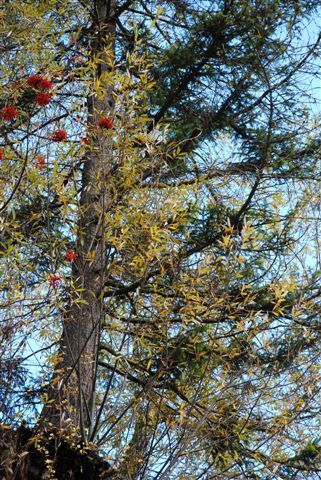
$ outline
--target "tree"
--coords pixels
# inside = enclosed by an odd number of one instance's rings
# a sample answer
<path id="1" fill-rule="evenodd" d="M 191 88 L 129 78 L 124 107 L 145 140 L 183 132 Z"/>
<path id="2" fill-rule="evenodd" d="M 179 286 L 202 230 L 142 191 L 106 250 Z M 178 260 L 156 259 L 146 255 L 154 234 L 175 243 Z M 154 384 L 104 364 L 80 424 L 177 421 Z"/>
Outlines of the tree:
<path id="1" fill-rule="evenodd" d="M 319 261 L 318 242 L 320 149 L 317 101 L 314 94 L 321 37 L 313 23 L 320 2 L 295 0 L 190 2 L 182 1 L 51 0 L 26 2 L 6 2 L 2 9 L 1 110 L 0 138 L 1 212 L 1 293 L 0 392 L 3 451 L 1 473 L 6 478 L 108 478 L 135 479 L 318 478 L 320 468 L 319 421 Z"/>

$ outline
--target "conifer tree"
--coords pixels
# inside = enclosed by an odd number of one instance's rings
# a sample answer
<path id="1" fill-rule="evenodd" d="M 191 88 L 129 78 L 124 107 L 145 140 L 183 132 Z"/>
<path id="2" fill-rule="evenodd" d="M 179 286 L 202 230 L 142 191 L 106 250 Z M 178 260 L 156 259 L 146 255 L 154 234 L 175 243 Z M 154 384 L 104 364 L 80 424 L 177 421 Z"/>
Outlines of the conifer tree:
<path id="1" fill-rule="evenodd" d="M 1 10 L 0 111 L 0 281 L 1 285 L 0 362 L 0 476 L 9 479 L 203 479 L 290 479 L 319 478 L 320 464 L 319 424 L 320 420 L 319 220 L 320 136 L 318 97 L 320 42 L 318 0 L 216 0 L 212 2 L 181 0 L 71 0 L 6 1 Z"/>

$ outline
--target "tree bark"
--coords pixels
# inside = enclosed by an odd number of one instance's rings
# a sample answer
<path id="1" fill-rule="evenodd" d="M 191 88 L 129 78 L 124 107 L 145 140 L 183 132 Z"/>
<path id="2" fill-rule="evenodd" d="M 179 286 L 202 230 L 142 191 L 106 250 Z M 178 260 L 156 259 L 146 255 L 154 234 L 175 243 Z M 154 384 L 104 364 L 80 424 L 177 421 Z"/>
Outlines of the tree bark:
<path id="1" fill-rule="evenodd" d="M 112 161 L 111 135 L 102 129 L 97 128 L 98 119 L 105 116 L 111 117 L 113 108 L 113 95 L 112 86 L 107 88 L 103 98 L 98 98 L 93 95 L 88 98 L 88 126 L 91 131 L 89 152 L 84 164 L 82 175 L 82 188 L 76 246 L 78 257 L 72 267 L 72 282 L 76 290 L 63 317 L 63 330 L 60 347 L 60 360 L 54 374 L 47 403 L 42 414 L 41 422 L 44 426 L 75 434 L 86 440 L 93 423 L 95 402 L 95 387 L 99 338 L 102 319 L 102 290 L 105 282 L 106 260 L 104 213 L 110 202 L 110 196 L 108 192 L 107 173 Z M 94 81 L 110 68 L 110 61 L 114 56 L 115 26 L 113 18 L 116 6 L 116 0 L 93 0 L 94 16 L 93 33 L 90 39 L 92 57 L 98 59 Z"/>
<path id="2" fill-rule="evenodd" d="M 33 437 L 33 431 L 22 425 L 16 430 L 3 430 L 0 426 L 0 478 L 4 480 L 42 480 L 50 478 L 55 478 L 58 480 L 122 480 L 116 471 L 111 467 L 109 463 L 101 458 L 94 452 L 81 443 L 77 446 L 71 446 L 70 443 L 62 439 L 58 443 L 54 437 L 41 440 L 41 449 Z"/>

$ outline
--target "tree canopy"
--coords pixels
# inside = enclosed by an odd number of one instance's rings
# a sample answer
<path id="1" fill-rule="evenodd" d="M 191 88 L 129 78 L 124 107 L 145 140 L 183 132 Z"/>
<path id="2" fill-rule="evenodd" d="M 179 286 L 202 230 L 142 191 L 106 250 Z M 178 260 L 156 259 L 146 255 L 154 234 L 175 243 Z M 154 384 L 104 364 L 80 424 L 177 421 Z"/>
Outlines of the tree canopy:
<path id="1" fill-rule="evenodd" d="M 158 0 L 11 0 L 1 5 L 0 117 L 0 413 L 1 475 L 7 479 L 73 478 L 154 479 L 311 479 L 320 477 L 320 252 L 319 245 L 320 213 L 320 13 L 318 0 Z M 69 448 L 78 455 L 77 464 L 69 465 Z"/>

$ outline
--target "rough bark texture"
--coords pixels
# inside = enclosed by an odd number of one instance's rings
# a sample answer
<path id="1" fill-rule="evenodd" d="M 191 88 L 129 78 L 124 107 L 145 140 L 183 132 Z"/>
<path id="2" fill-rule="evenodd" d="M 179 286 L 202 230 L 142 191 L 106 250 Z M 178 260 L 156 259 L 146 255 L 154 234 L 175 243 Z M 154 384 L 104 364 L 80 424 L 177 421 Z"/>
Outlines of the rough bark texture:
<path id="1" fill-rule="evenodd" d="M 5 431 L 0 429 L 0 478 L 7 480 L 42 480 L 50 478 L 54 478 L 58 480 L 116 480 L 119 478 L 116 473 L 107 462 L 103 460 L 94 452 L 88 449 L 81 443 L 76 446 L 72 446 L 64 440 L 58 440 L 54 437 L 48 438 L 41 438 L 36 441 L 33 437 L 33 432 L 21 425 L 16 431 L 10 430 Z"/>
<path id="2" fill-rule="evenodd" d="M 106 272 L 106 252 L 104 234 L 104 214 L 111 199 L 108 193 L 107 174 L 112 162 L 112 153 L 110 136 L 96 126 L 99 118 L 112 115 L 113 103 L 112 88 L 109 88 L 102 99 L 98 99 L 93 96 L 88 99 L 88 122 L 93 131 L 88 156 L 85 160 L 82 177 L 82 190 L 80 202 L 81 212 L 79 221 L 76 247 L 79 257 L 74 263 L 72 274 L 73 283 L 78 291 L 71 300 L 71 304 L 66 310 L 63 320 L 63 331 L 60 348 L 60 361 L 55 373 L 48 403 L 44 410 L 41 421 L 43 425 L 70 432 L 85 438 L 91 428 L 94 408 L 95 384 L 99 336 L 102 316 L 101 293 L 104 285 Z M 104 51 L 105 47 L 110 47 L 111 57 L 114 48 L 115 28 L 112 18 L 115 10 L 115 0 L 94 0 L 96 22 L 93 35 L 90 39 L 93 57 L 101 57 L 97 68 L 96 79 L 109 68 L 107 55 Z"/>

